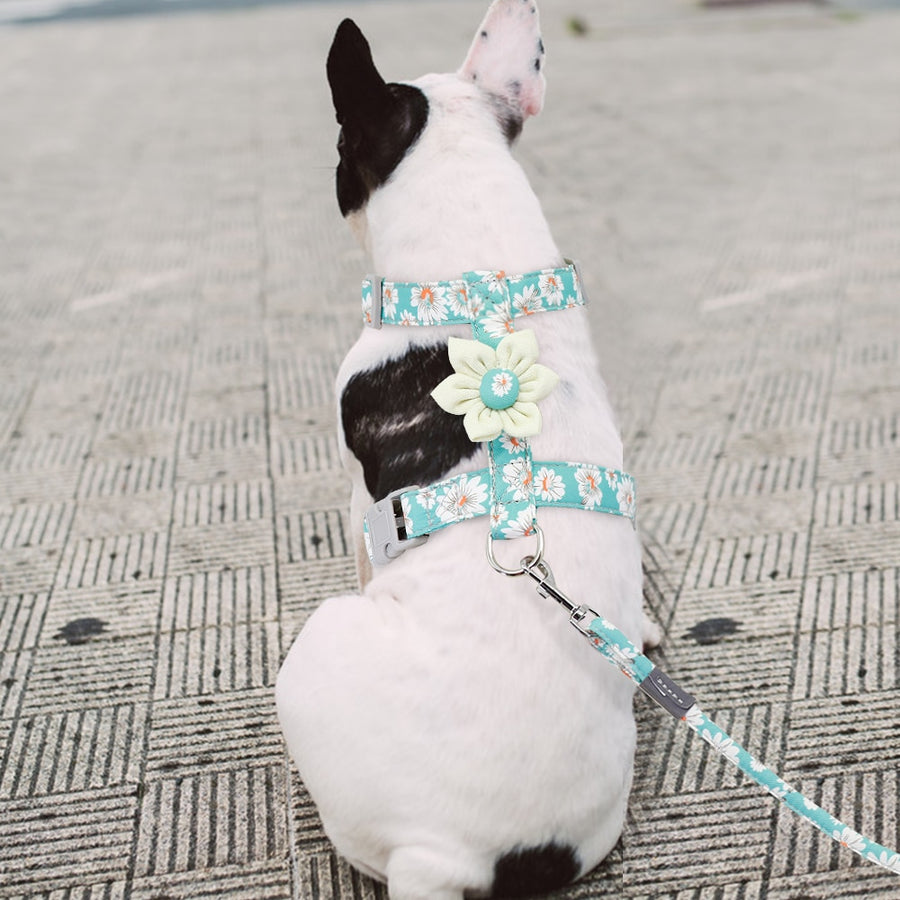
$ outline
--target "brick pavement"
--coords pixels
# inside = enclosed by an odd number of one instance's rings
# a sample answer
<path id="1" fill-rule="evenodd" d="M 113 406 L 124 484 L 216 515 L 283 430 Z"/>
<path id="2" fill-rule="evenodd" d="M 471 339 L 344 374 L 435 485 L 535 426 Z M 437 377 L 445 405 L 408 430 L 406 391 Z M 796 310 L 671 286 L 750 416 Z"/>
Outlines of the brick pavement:
<path id="1" fill-rule="evenodd" d="M 359 327 L 354 288 L 367 265 L 340 221 L 333 199 L 334 127 L 322 67 L 335 22 L 350 11 L 369 34 L 386 75 L 398 79 L 458 64 L 484 3 L 449 2 L 292 5 L 0 28 L 0 738 L 0 898 L 384 898 L 384 892 L 335 859 L 300 783 L 287 767 L 270 694 L 280 658 L 310 609 L 354 580 L 347 540 L 347 488 L 337 468 L 331 377 Z M 824 805 L 888 845 L 900 846 L 897 629 L 900 616 L 900 116 L 900 16 L 795 5 L 713 11 L 657 0 L 637 6 L 544 0 L 549 89 L 545 113 L 529 125 L 518 149 L 563 249 L 583 261 L 595 328 L 641 493 L 648 601 L 668 633 L 660 660 L 736 735 Z M 617 851 L 600 871 L 559 896 L 744 900 L 900 896 L 897 879 L 837 848 L 728 771 L 684 730 L 639 702 L 640 751 L 629 825 Z M 591 27 L 580 39 L 565 24 L 576 13 Z"/>

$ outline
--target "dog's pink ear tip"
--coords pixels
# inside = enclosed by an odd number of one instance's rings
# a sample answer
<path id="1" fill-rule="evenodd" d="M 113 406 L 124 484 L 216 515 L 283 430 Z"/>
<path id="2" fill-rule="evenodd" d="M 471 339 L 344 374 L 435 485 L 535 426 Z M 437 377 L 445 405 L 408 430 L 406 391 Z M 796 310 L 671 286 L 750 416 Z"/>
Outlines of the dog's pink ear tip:
<path id="1" fill-rule="evenodd" d="M 519 99 L 522 112 L 526 117 L 539 115 L 543 107 L 544 97 L 544 86 L 543 79 L 538 83 L 533 85 L 530 90 L 523 92 Z"/>
<path id="2" fill-rule="evenodd" d="M 535 116 L 539 114 L 543 107 L 543 94 L 539 94 L 535 96 L 525 99 L 522 106 L 523 113 L 527 116 Z"/>

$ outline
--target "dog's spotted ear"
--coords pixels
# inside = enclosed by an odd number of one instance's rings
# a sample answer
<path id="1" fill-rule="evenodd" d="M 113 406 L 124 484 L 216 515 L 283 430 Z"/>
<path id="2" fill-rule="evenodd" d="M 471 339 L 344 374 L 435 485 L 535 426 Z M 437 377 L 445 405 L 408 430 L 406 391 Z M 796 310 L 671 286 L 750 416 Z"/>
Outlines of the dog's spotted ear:
<path id="1" fill-rule="evenodd" d="M 543 69 L 544 49 L 540 34 L 539 18 L 535 0 L 494 0 L 475 36 L 467 57 L 459 72 L 460 76 L 475 83 L 498 102 L 498 111 L 510 119 L 503 123 L 510 138 L 517 136 L 525 117 L 538 114 L 542 108 L 545 88 Z"/>

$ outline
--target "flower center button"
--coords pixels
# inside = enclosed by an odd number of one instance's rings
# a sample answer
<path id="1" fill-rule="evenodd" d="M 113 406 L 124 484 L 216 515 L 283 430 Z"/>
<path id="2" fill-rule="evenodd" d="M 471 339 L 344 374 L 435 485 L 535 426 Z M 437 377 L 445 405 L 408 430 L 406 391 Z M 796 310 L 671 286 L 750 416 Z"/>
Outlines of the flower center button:
<path id="1" fill-rule="evenodd" d="M 493 410 L 503 410 L 513 406 L 518 398 L 520 389 L 518 377 L 511 370 L 503 368 L 495 368 L 489 370 L 483 375 L 480 386 L 480 396 L 485 406 Z"/>

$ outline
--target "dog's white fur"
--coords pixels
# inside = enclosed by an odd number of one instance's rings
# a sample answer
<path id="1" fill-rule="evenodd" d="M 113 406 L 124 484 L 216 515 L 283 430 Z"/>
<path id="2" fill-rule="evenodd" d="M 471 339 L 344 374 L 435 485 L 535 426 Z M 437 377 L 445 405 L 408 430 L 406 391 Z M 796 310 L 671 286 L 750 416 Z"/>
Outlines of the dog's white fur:
<path id="1" fill-rule="evenodd" d="M 631 780 L 635 737 L 631 684 L 577 635 L 555 603 L 539 597 L 527 579 L 498 576 L 485 561 L 486 521 L 481 518 L 452 526 L 374 574 L 361 562 L 362 593 L 330 598 L 311 616 L 289 653 L 277 682 L 278 709 L 287 744 L 336 847 L 358 868 L 388 882 L 391 900 L 460 899 L 465 891 L 490 889 L 495 858 L 515 847 L 555 841 L 576 847 L 586 872 L 611 850 L 622 830 Z M 487 16 L 460 73 L 426 76 L 414 82 L 429 98 L 429 123 L 410 153 L 354 220 L 380 275 L 393 280 L 449 279 L 476 268 L 518 273 L 563 264 L 539 204 L 496 123 L 496 102 L 471 75 L 490 72 L 496 92 L 525 115 L 541 109 L 544 77 L 532 68 L 538 16 L 524 14 L 522 0 L 498 0 Z M 560 375 L 560 386 L 542 403 L 543 431 L 532 443 L 535 459 L 589 461 L 622 469 L 622 447 L 591 344 L 583 309 L 538 314 L 516 325 L 535 329 L 542 361 Z M 656 637 L 641 620 L 642 575 L 638 537 L 627 520 L 598 513 L 542 509 L 538 518 L 547 538 L 546 556 L 562 589 L 601 612 L 636 642 Z M 337 379 L 338 394 L 352 375 L 438 337 L 435 328 L 365 330 L 345 360 Z M 359 549 L 362 513 L 370 502 L 358 461 L 345 449 L 344 462 L 353 479 L 352 514 Z M 531 539 L 497 548 L 508 566 L 532 551 Z M 453 469 L 453 474 L 487 465 L 484 451 Z M 472 336 L 466 328 L 444 328 L 439 335 Z M 511 96 L 509 72 L 519 72 L 520 90 Z M 484 28 L 496 39 L 479 41 Z"/>

